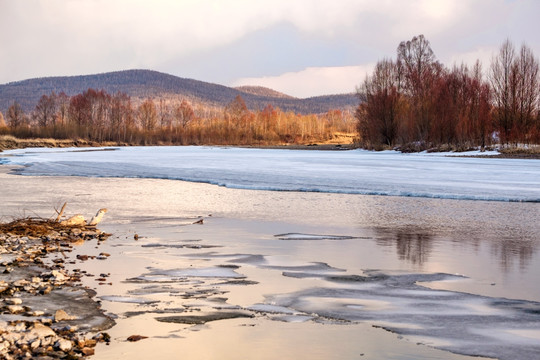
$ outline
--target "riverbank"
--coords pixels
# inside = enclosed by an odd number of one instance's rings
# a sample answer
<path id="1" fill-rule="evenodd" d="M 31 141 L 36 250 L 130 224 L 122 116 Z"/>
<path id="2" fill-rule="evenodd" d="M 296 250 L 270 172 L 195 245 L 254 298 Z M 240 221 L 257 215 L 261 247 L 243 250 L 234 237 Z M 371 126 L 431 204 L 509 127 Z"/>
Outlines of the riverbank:
<path id="1" fill-rule="evenodd" d="M 60 140 L 56 139 L 20 139 L 10 136 L 4 135 L 0 137 L 0 152 L 7 150 L 29 148 L 56 148 L 79 147 L 107 147 L 132 146 L 137 144 L 120 143 L 116 142 L 105 142 L 101 143 L 78 139 L 79 140 L 64 139 Z M 269 145 L 244 145 L 240 146 L 228 145 L 220 145 L 218 146 L 249 148 L 272 149 L 299 150 L 343 151 L 358 149 L 360 148 L 358 144 L 351 142 L 331 142 L 327 143 L 293 144 Z M 540 159 L 540 146 L 532 146 L 530 147 L 507 147 L 499 148 L 497 154 L 482 155 L 484 154 L 472 155 L 461 155 L 461 152 L 454 151 L 451 156 L 483 157 L 510 159 Z M 214 146 L 212 143 L 207 146 Z M 171 144 L 162 144 L 166 146 Z"/>
<path id="2" fill-rule="evenodd" d="M 112 327 L 115 323 L 110 317 L 105 315 L 100 306 L 94 299 L 96 292 L 81 285 L 82 277 L 95 275 L 75 270 L 70 272 L 66 267 L 68 263 L 72 265 L 84 260 L 70 256 L 75 246 L 85 242 L 91 242 L 98 246 L 110 236 L 96 228 L 82 225 L 66 225 L 56 221 L 34 218 L 23 218 L 6 223 L 0 223 L 0 357 L 7 359 L 24 359 L 37 357 L 58 358 L 79 358 L 93 355 L 95 346 L 100 342 L 110 342 L 110 337 L 104 331 Z M 106 259 L 106 253 L 101 258 Z"/>
<path id="3" fill-rule="evenodd" d="M 69 139 L 54 139 L 50 138 L 42 139 L 22 139 L 7 135 L 0 135 L 0 151 L 7 150 L 27 148 L 56 148 L 79 147 L 90 147 L 113 146 L 126 146 L 129 144 L 113 142 L 107 142 L 101 143 L 79 139 L 75 140 Z"/>

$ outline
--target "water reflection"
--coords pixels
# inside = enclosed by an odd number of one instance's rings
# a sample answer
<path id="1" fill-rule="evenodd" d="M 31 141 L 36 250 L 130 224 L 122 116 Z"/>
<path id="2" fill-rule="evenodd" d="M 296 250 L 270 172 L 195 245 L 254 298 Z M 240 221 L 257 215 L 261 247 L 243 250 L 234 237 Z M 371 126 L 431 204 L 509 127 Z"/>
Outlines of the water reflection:
<path id="1" fill-rule="evenodd" d="M 493 256 L 500 256 L 500 266 L 503 271 L 507 272 L 514 268 L 514 264 L 517 262 L 520 270 L 523 271 L 527 269 L 531 262 L 536 249 L 534 241 L 523 239 L 519 239 L 505 238 L 493 243 L 491 249 Z"/>
<path id="2" fill-rule="evenodd" d="M 376 243 L 381 246 L 388 247 L 395 247 L 399 259 L 408 261 L 415 265 L 421 266 L 428 261 L 430 255 L 433 249 L 433 234 L 425 229 L 415 227 L 413 228 L 375 228 L 376 238 Z"/>
<path id="3" fill-rule="evenodd" d="M 473 252 L 479 257 L 486 257 L 496 259 L 502 272 L 507 273 L 515 270 L 526 271 L 533 261 L 538 245 L 534 240 L 517 235 L 513 237 L 503 236 L 483 236 L 479 234 L 467 233 L 459 235 L 461 232 L 450 234 L 443 232 L 439 233 L 431 229 L 415 226 L 397 228 L 379 227 L 373 229 L 376 244 L 386 248 L 394 248 L 399 260 L 408 262 L 420 268 L 428 262 L 433 254 L 444 251 L 451 251 L 456 256 L 464 252 Z M 449 240 L 454 246 L 453 250 L 448 249 L 445 245 Z M 483 244 L 487 250 L 483 252 Z"/>

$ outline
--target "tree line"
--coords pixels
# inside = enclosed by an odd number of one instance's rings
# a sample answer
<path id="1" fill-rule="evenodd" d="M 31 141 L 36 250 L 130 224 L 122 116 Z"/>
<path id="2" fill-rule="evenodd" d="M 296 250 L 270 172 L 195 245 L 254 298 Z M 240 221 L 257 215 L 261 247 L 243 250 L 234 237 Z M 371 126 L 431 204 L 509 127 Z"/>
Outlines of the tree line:
<path id="1" fill-rule="evenodd" d="M 58 94 L 54 92 L 41 96 L 32 113 L 25 113 L 20 105 L 16 101 L 9 107 L 4 118 L 0 112 L 0 134 L 8 134 L 21 138 L 34 138 L 79 139 L 98 143 L 111 142 L 139 145 L 163 144 L 190 145 L 212 144 L 221 145 L 271 145 L 289 143 L 305 144 L 330 140 L 336 132 L 355 133 L 356 121 L 352 112 L 337 110 L 333 110 L 317 115 L 301 115 L 291 111 L 285 112 L 270 105 L 259 111 L 249 111 L 243 98 L 239 95 L 223 108 L 194 104 L 187 99 L 165 98 L 154 99 L 150 98 L 142 99 L 132 98 L 124 93 L 109 94 L 104 90 L 90 89 L 71 97 L 62 92 Z"/>
<path id="2" fill-rule="evenodd" d="M 508 144 L 540 144 L 540 84 L 539 61 L 530 48 L 523 44 L 518 51 L 509 39 L 503 43 L 498 52 L 493 58 L 489 68 L 484 71 L 479 60 L 472 67 L 462 64 L 447 68 L 437 61 L 429 42 L 422 34 L 399 44 L 396 60 L 387 58 L 378 62 L 372 72 L 357 90 L 360 100 L 356 115 L 362 146 L 370 148 L 384 148 L 400 146 L 402 150 L 415 151 L 447 145 L 455 149 L 475 147 L 483 148 L 493 143 Z"/>

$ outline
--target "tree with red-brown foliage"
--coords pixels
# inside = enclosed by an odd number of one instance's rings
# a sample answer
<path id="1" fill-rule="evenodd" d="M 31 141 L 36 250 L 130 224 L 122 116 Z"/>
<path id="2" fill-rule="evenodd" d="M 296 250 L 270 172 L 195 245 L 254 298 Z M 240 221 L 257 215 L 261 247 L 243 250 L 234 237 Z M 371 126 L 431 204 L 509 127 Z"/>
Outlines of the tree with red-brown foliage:
<path id="1" fill-rule="evenodd" d="M 387 59 L 378 62 L 371 76 L 367 77 L 358 92 L 361 101 L 356 114 L 360 136 L 365 146 L 375 147 L 400 145 L 402 149 L 417 151 L 431 147 L 449 147 L 464 149 L 476 146 L 484 148 L 491 143 L 494 133 L 498 133 L 503 142 L 513 139 L 529 140 L 537 137 L 539 105 L 538 62 L 526 47 L 522 48 L 519 58 L 515 57 L 510 42 L 504 43 L 491 68 L 491 85 L 484 80 L 479 60 L 471 70 L 467 65 L 455 66 L 451 69 L 446 68 L 436 60 L 427 40 L 421 35 L 400 44 L 397 50 L 397 62 Z"/>
<path id="2" fill-rule="evenodd" d="M 367 77 L 359 90 L 361 105 L 357 110 L 358 124 L 358 129 L 363 135 L 366 142 L 371 146 L 376 146 L 380 144 L 391 146 L 395 145 L 397 140 L 400 123 L 400 118 L 403 114 L 402 109 L 400 88 L 402 79 L 397 64 L 391 60 L 387 59 L 378 62 L 372 75 Z"/>

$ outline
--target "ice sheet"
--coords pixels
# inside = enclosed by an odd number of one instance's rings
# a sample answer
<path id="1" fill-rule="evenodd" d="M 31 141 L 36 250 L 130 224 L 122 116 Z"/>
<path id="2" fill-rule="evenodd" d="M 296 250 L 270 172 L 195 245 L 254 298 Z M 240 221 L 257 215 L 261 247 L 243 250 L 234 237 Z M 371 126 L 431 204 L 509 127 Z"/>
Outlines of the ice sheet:
<path id="1" fill-rule="evenodd" d="M 205 147 L 126 147 L 111 151 L 93 151 L 81 152 L 74 149 L 26 149 L 3 152 L 0 162 L 15 165 L 26 165 L 20 172 L 26 175 L 56 175 L 102 177 L 125 177 L 173 179 L 214 184 L 234 188 L 249 189 L 405 196 L 460 199 L 540 202 L 540 162 L 533 160 L 457 157 L 450 157 L 445 154 L 402 154 L 394 151 L 372 152 L 361 150 L 333 152 L 288 150 Z"/>
<path id="2" fill-rule="evenodd" d="M 537 340 L 540 333 L 540 303 L 528 301 L 486 297 L 464 293 L 429 289 L 417 284 L 421 282 L 425 282 L 456 278 L 456 276 L 447 274 L 411 274 L 395 275 L 376 273 L 370 276 L 328 276 L 315 273 L 311 274 L 342 285 L 338 286 L 311 288 L 292 293 L 268 295 L 265 301 L 273 306 L 284 307 L 307 314 L 315 314 L 321 319 L 336 320 L 368 323 L 402 335 L 412 341 L 416 341 L 460 354 L 493 357 L 504 359 L 536 359 L 540 351 L 540 344 Z M 375 284 L 378 286 L 364 286 L 364 284 Z"/>

